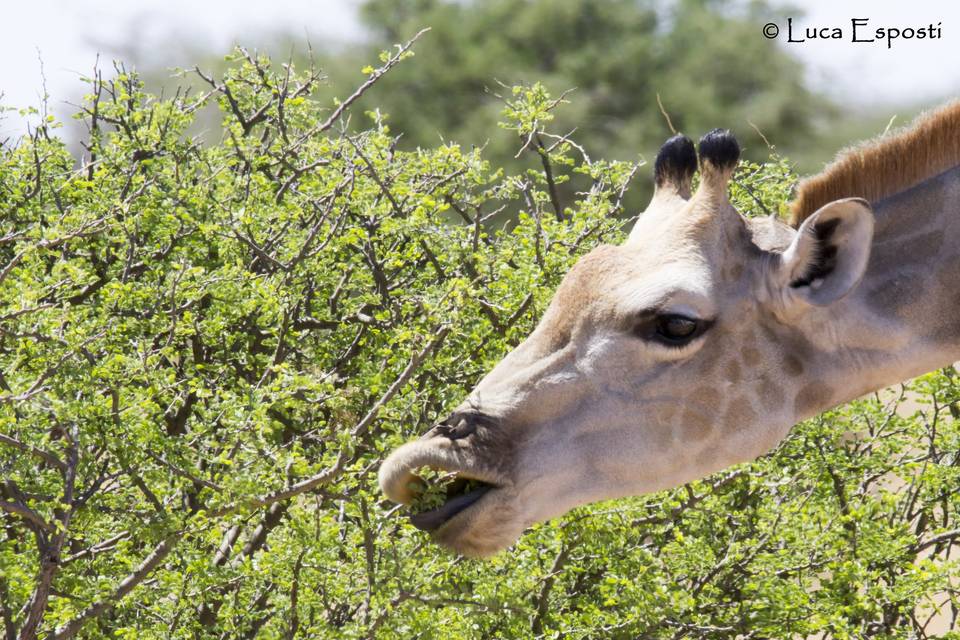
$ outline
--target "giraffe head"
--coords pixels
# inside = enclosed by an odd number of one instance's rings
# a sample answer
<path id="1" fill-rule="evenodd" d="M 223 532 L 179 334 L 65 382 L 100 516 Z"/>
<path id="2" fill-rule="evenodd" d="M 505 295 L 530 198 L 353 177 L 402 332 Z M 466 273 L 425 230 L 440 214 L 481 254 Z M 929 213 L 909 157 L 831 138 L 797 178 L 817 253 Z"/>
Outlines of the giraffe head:
<path id="1" fill-rule="evenodd" d="M 624 245 L 599 247 L 581 259 L 565 277 L 535 331 L 484 377 L 454 414 L 418 440 L 400 447 L 381 465 L 380 484 L 387 497 L 399 502 L 411 501 L 410 483 L 418 467 L 431 466 L 485 483 L 480 489 L 450 498 L 441 508 L 414 517 L 414 524 L 431 531 L 438 542 L 467 555 L 485 556 L 512 544 L 528 525 L 554 517 L 582 504 L 673 487 L 759 455 L 773 447 L 794 423 L 836 403 L 834 391 L 816 379 L 820 353 L 830 345 L 823 326 L 833 307 L 859 282 L 867 263 L 873 227 L 873 215 L 863 200 L 849 199 L 829 203 L 794 229 L 774 219 L 747 220 L 728 201 L 728 186 L 740 152 L 730 132 L 714 130 L 699 142 L 700 183 L 695 193 L 690 190 L 699 159 L 691 141 L 679 135 L 664 143 L 655 162 L 655 194 Z"/>

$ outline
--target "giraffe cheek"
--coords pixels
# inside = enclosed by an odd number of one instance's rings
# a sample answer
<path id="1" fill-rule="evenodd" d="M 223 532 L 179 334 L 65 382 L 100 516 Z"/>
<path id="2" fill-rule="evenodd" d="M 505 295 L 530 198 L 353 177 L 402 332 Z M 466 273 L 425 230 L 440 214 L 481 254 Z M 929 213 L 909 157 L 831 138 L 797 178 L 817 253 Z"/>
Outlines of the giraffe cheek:
<path id="1" fill-rule="evenodd" d="M 699 443 L 707 439 L 713 431 L 713 425 L 710 419 L 704 414 L 698 411 L 688 409 L 683 412 L 681 419 L 681 444 L 694 444 Z"/>
<path id="2" fill-rule="evenodd" d="M 702 406 L 709 407 L 714 406 L 721 401 L 721 397 L 719 391 L 715 388 L 711 386 L 703 385 L 694 389 L 689 396 Z"/>
<path id="3" fill-rule="evenodd" d="M 756 349 L 752 347 L 745 347 L 742 353 L 745 364 L 749 367 L 756 367 L 762 360 L 761 353 Z"/>
<path id="4" fill-rule="evenodd" d="M 726 366 L 726 379 L 731 383 L 739 383 L 741 379 L 741 368 L 739 362 L 736 360 L 730 360 Z"/>
<path id="5" fill-rule="evenodd" d="M 729 430 L 735 430 L 747 428 L 756 423 L 757 419 L 757 414 L 748 399 L 741 395 L 732 401 L 723 413 L 722 420 L 724 427 Z"/>
<path id="6" fill-rule="evenodd" d="M 771 381 L 770 377 L 765 374 L 761 378 L 759 393 L 760 400 L 764 409 L 771 412 L 779 409 L 783 407 L 785 399 L 784 390 L 779 386 L 775 384 Z"/>

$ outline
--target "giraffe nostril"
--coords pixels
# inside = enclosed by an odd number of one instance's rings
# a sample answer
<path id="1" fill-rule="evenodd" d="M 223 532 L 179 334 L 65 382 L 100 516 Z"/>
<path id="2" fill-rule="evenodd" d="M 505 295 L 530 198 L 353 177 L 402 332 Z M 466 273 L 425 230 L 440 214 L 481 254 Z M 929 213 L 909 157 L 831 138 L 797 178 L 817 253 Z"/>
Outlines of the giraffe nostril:
<path id="1" fill-rule="evenodd" d="M 455 412 L 448 417 L 434 426 L 427 432 L 421 436 L 421 440 L 428 440 L 433 438 L 442 437 L 452 440 L 457 440 L 465 438 L 475 433 L 479 427 L 490 427 L 497 423 L 496 419 L 486 414 L 471 412 Z"/>
<path id="2" fill-rule="evenodd" d="M 476 428 L 476 421 L 472 420 L 465 416 L 461 416 L 448 430 L 444 435 L 451 440 L 457 440 L 468 436 L 475 432 Z"/>

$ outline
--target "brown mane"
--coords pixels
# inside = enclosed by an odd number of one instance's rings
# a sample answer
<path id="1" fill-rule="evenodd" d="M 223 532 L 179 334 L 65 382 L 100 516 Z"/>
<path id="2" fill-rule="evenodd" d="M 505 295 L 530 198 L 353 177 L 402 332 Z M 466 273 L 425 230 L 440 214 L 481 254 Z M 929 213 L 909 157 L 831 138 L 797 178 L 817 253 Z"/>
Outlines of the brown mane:
<path id="1" fill-rule="evenodd" d="M 790 225 L 796 226 L 826 203 L 846 197 L 861 197 L 872 203 L 916 185 L 925 179 L 938 174 L 960 164 L 960 99 L 921 115 L 909 126 L 844 151 L 819 174 L 801 181 L 795 198 L 791 205 Z"/>

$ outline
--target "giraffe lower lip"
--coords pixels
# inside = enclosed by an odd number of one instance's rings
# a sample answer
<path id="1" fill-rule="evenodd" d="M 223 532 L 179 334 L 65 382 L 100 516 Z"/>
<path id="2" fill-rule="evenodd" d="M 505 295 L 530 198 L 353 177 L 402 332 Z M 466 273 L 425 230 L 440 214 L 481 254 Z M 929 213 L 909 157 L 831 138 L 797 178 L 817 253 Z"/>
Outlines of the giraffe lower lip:
<path id="1" fill-rule="evenodd" d="M 468 493 L 454 497 L 447 501 L 441 506 L 435 509 L 410 516 L 411 523 L 417 528 L 424 531 L 431 532 L 436 530 L 459 513 L 475 503 L 493 487 L 485 486 L 474 490 Z"/>

